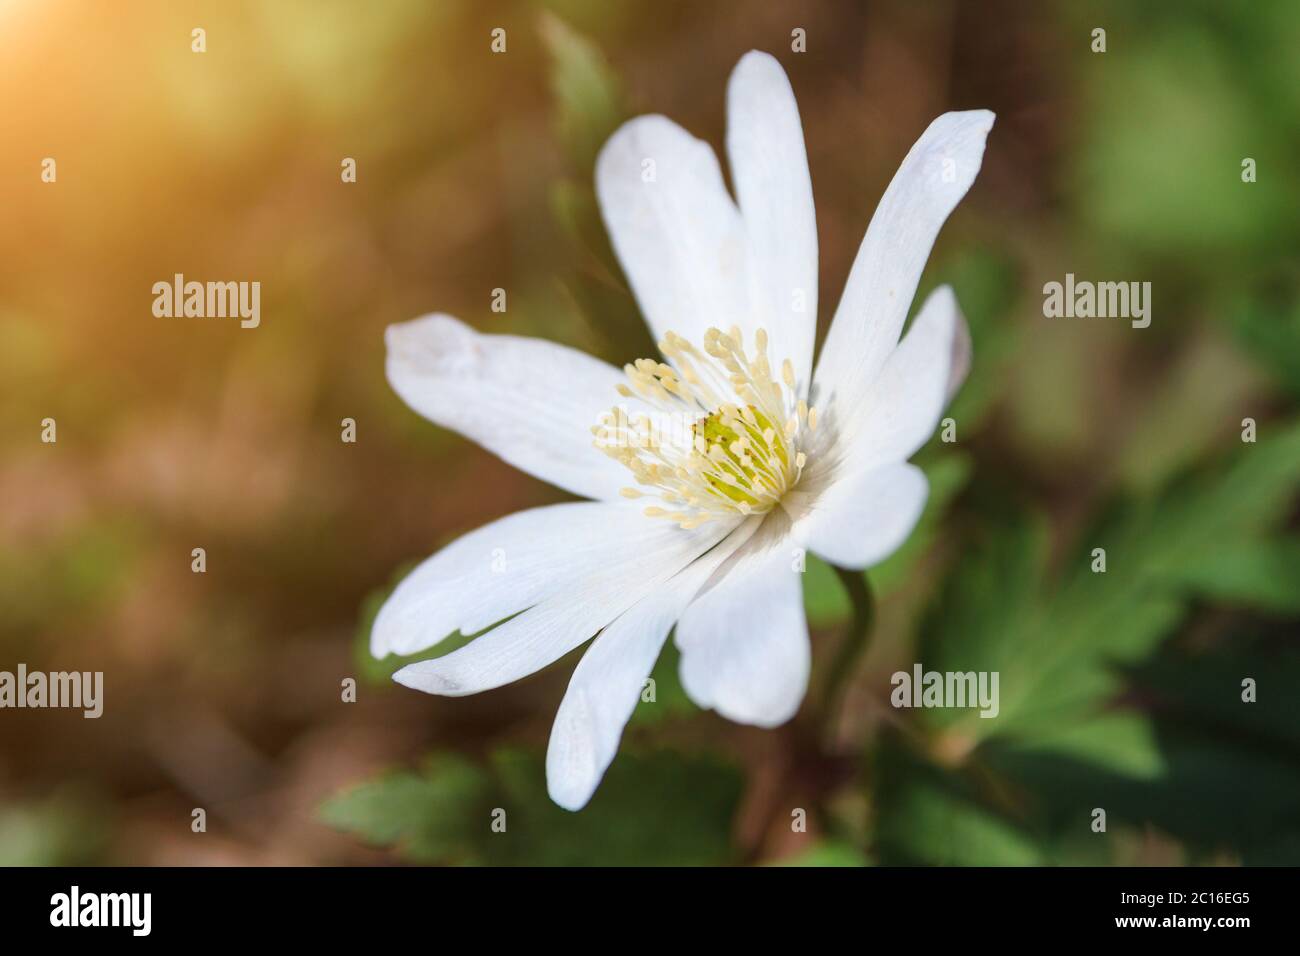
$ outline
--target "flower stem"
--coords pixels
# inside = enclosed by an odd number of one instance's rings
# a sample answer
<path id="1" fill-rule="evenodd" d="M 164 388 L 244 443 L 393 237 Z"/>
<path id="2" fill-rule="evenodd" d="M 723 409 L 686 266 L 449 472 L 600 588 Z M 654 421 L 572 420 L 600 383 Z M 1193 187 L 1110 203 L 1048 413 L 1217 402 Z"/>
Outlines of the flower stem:
<path id="1" fill-rule="evenodd" d="M 848 630 L 841 640 L 834 659 L 827 673 L 821 697 L 822 726 L 828 730 L 838 715 L 841 699 L 856 662 L 868 645 L 874 622 L 874 599 L 865 572 L 848 570 L 832 566 L 852 604 L 853 614 Z"/>

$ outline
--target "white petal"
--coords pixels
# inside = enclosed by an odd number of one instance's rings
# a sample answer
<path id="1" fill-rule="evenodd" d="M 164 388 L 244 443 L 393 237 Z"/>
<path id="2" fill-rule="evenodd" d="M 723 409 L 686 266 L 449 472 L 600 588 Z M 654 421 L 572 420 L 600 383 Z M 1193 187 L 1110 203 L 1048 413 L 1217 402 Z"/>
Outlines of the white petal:
<path id="1" fill-rule="evenodd" d="M 613 245 L 656 342 L 670 329 L 699 344 L 707 327 L 726 328 L 749 320 L 745 234 L 739 212 L 726 190 L 712 148 L 662 116 L 648 115 L 631 120 L 616 131 L 601 151 L 596 164 L 596 186 L 601 209 Z"/>
<path id="2" fill-rule="evenodd" d="M 994 120 L 993 114 L 984 110 L 944 114 L 935 120 L 911 149 L 881 200 L 858 253 L 818 361 L 814 377 L 814 403 L 842 420 L 862 405 L 865 394 L 897 342 L 920 277 L 940 227 L 973 182 L 981 164 L 986 138 Z"/>
<path id="3" fill-rule="evenodd" d="M 681 530 L 665 521 L 652 521 L 633 503 L 573 502 L 528 510 L 507 516 L 462 536 L 423 562 L 403 579 L 381 608 L 371 631 L 371 652 L 376 656 L 416 653 L 434 645 L 456 631 L 470 636 L 563 590 L 647 543 L 651 545 Z"/>
<path id="4" fill-rule="evenodd" d="M 587 804 L 616 753 L 620 738 L 672 625 L 718 565 L 747 539 L 761 519 L 755 516 L 735 531 L 723 542 L 639 602 L 604 629 L 578 663 L 553 725 L 547 756 L 547 786 L 552 799 L 565 809 L 576 810 Z"/>
<path id="5" fill-rule="evenodd" d="M 750 270 L 752 279 L 751 300 L 759 310 L 752 323 L 764 326 L 770 335 L 772 366 L 779 369 L 783 358 L 791 359 L 801 391 L 806 391 L 811 369 L 816 326 L 818 279 L 818 251 L 814 205 L 801 122 L 795 98 L 784 70 L 773 56 L 755 51 L 745 55 L 732 73 L 728 86 L 727 149 L 735 188 L 748 240 Z"/>
<path id="6" fill-rule="evenodd" d="M 843 424 L 839 440 L 848 473 L 862 472 L 876 465 L 907 460 L 930 439 L 952 394 L 964 379 L 970 363 L 970 336 L 950 286 L 936 289 L 926 300 L 901 343 L 888 358 L 879 375 L 866 392 L 856 415 Z"/>
<path id="7" fill-rule="evenodd" d="M 462 696 L 498 687 L 532 674 L 571 651 L 719 541 L 731 528 L 715 522 L 693 531 L 685 531 L 667 521 L 642 518 L 647 523 L 666 532 L 624 542 L 625 548 L 594 572 L 455 651 L 440 658 L 410 664 L 394 674 L 394 680 L 406 686 L 442 696 Z"/>
<path id="8" fill-rule="evenodd" d="M 864 569 L 880 562 L 894 552 L 908 537 L 922 513 L 928 493 L 928 483 L 922 471 L 911 464 L 896 463 L 850 475 L 835 482 L 818 498 L 811 511 L 795 524 L 794 536 L 810 550 L 834 565 L 852 569 Z"/>
<path id="9" fill-rule="evenodd" d="M 628 483 L 628 470 L 594 448 L 591 430 L 600 415 L 622 401 L 615 388 L 625 378 L 621 371 L 581 352 L 542 340 L 515 336 L 481 334 L 450 316 L 435 314 L 387 328 L 387 378 L 396 392 L 410 407 L 433 422 L 461 433 L 517 468 L 580 496 L 614 500 Z"/>
<path id="10" fill-rule="evenodd" d="M 810 666 L 810 649 L 802 596 L 802 576 L 795 568 L 794 542 L 787 533 L 766 531 L 781 519 L 778 512 L 771 512 L 763 529 L 718 573 L 723 576 L 691 603 L 677 625 L 676 640 L 682 654 L 680 673 L 685 690 L 697 704 L 737 722 L 773 728 L 795 715 L 806 691 Z"/>
<path id="11" fill-rule="evenodd" d="M 657 658 L 678 611 L 666 597 L 651 597 L 629 610 L 603 630 L 580 660 L 553 724 L 547 755 L 547 781 L 550 798 L 564 809 L 577 810 L 586 805 L 615 755 L 622 731 L 635 708 L 639 693 Z"/>

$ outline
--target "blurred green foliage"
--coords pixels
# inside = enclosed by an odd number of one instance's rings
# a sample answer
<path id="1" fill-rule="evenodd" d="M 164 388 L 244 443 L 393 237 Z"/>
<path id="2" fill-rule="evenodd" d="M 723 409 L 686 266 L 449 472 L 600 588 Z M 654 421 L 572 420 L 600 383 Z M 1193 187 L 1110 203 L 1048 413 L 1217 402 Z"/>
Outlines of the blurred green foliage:
<path id="1" fill-rule="evenodd" d="M 1261 559 L 1234 565 L 1232 575 L 1218 574 L 1212 585 L 1223 603 L 1275 607 L 1289 580 L 1294 593 L 1296 566 L 1284 567 L 1273 555 L 1294 550 L 1292 541 L 1272 537 L 1274 527 L 1287 516 L 1300 483 L 1300 423 L 1285 428 L 1241 452 L 1230 466 L 1198 473 L 1153 499 L 1122 502 L 1095 527 L 1081 534 L 1079 553 L 1067 558 L 1060 583 L 1049 580 L 1046 528 L 1034 518 L 1001 519 L 975 538 L 973 552 L 948 579 L 921 638 L 920 653 L 927 666 L 946 671 L 999 670 L 1003 681 L 1001 712 L 996 720 L 981 719 L 961 710 L 925 711 L 927 719 L 944 723 L 946 733 L 968 735 L 974 743 L 991 734 L 1031 737 L 1045 729 L 1067 728 L 1117 691 L 1113 667 L 1146 659 L 1183 619 L 1187 606 L 1210 571 L 1230 555 L 1249 553 Z"/>
<path id="2" fill-rule="evenodd" d="M 41 803 L 23 804 L 12 803 L 0 806 L 0 867 L 68 865 L 83 865 L 88 861 L 99 861 L 108 837 L 108 821 L 96 815 L 92 808 L 95 802 L 84 794 L 74 793 L 65 788 Z"/>
<path id="3" fill-rule="evenodd" d="M 543 764 L 536 754 L 500 750 L 483 764 L 446 755 L 433 759 L 419 772 L 397 772 L 336 796 L 322 807 L 323 819 L 381 845 L 398 844 L 413 861 L 489 865 L 704 865 L 732 863 L 734 856 L 728 828 L 741 794 L 741 777 L 734 769 L 711 759 L 664 752 L 621 760 L 608 774 L 594 800 L 580 813 L 570 813 L 552 804 L 545 791 Z"/>

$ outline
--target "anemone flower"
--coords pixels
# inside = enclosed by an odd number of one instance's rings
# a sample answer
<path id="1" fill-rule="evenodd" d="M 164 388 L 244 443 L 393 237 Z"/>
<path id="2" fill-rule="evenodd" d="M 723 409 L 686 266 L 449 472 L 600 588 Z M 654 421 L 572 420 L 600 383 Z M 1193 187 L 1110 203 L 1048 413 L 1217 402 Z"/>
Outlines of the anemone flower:
<path id="1" fill-rule="evenodd" d="M 907 460 L 929 439 L 970 362 L 969 337 L 951 289 L 942 286 L 926 299 L 901 342 L 900 335 L 937 231 L 978 174 L 992 112 L 951 112 L 935 119 L 904 159 L 871 220 L 815 367 L 813 358 L 819 262 L 814 207 L 801 123 L 789 80 L 774 57 L 753 51 L 741 59 L 728 82 L 726 144 L 736 196 L 729 195 L 712 148 L 662 116 L 642 116 L 623 125 L 602 149 L 595 168 L 598 199 L 615 251 L 662 354 L 618 369 L 578 351 L 538 339 L 481 333 L 442 313 L 391 326 L 386 331 L 388 381 L 408 406 L 440 426 L 459 432 L 514 466 L 587 500 L 520 511 L 465 535 L 420 564 L 395 590 L 375 619 L 370 646 L 375 655 L 422 653 L 453 633 L 482 634 L 459 650 L 401 668 L 394 680 L 434 695 L 461 696 L 494 689 L 540 670 L 594 637 L 571 677 L 551 732 L 546 767 L 549 794 L 561 806 L 575 811 L 587 804 L 609 764 L 665 641 L 675 626 L 682 685 L 695 703 L 735 721 L 771 728 L 792 718 L 805 695 L 811 666 L 800 573 L 808 551 L 843 569 L 864 569 L 884 559 L 910 535 L 928 495 L 927 478 Z"/>

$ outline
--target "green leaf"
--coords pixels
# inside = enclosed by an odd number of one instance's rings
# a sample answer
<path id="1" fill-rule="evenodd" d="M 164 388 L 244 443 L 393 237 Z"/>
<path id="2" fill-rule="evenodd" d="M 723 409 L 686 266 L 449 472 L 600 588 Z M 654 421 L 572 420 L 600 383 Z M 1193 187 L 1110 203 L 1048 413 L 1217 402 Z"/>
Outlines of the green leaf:
<path id="1" fill-rule="evenodd" d="M 1289 691 L 1300 683 L 1300 651 L 1285 637 L 1275 642 L 1238 638 L 1211 650 L 1167 650 L 1130 674 L 1130 697 L 1152 702 L 1150 725 L 1162 769 L 1156 774 L 1130 772 L 1136 768 L 1076 747 L 1028 747 L 1017 741 L 993 740 L 980 754 L 981 765 L 1002 778 L 1005 786 L 1028 796 L 1025 817 L 1046 843 L 1080 836 L 1093 807 L 1106 808 L 1108 832 L 1122 827 L 1171 834 L 1204 861 L 1235 860 L 1250 864 L 1294 864 L 1300 860 L 1300 823 L 1293 796 L 1300 784 L 1300 716 Z M 1119 740 L 1102 740 L 1099 726 L 1094 741 L 1110 749 L 1136 741 L 1131 730 L 1110 730 Z M 1252 676 L 1258 680 L 1255 702 L 1243 700 L 1241 680 Z M 1145 729 L 1137 741 L 1146 748 Z"/>
<path id="2" fill-rule="evenodd" d="M 1292 287 L 1282 290 L 1281 294 L 1256 294 L 1227 307 L 1228 321 L 1239 341 L 1254 358 L 1275 375 L 1278 383 L 1295 395 L 1300 395 L 1300 305 L 1293 282 Z"/>
<path id="3" fill-rule="evenodd" d="M 882 865 L 935 865 L 1028 866 L 1045 862 L 1031 835 L 991 807 L 967 781 L 930 765 L 904 750 L 899 742 L 889 740 L 883 745 L 877 767 L 879 790 L 876 826 L 876 856 Z"/>
<path id="4" fill-rule="evenodd" d="M 494 756 L 493 767 L 503 786 L 500 805 L 509 812 L 514 840 L 492 839 L 489 857 L 494 863 L 556 866 L 579 865 L 710 865 L 734 862 L 730 838 L 731 822 L 742 792 L 742 776 L 733 768 L 707 756 L 688 756 L 666 751 L 644 756 L 624 752 L 617 757 L 589 805 L 577 814 L 557 808 L 546 795 L 543 760 L 530 754 L 511 750 Z"/>
<path id="5" fill-rule="evenodd" d="M 810 848 L 795 855 L 778 861 L 773 865 L 785 867 L 861 867 L 870 865 L 870 860 L 862 850 L 850 843 L 838 840 L 822 840 Z"/>
<path id="6" fill-rule="evenodd" d="M 1191 555 L 1168 572 L 1168 585 L 1184 588 L 1193 594 L 1215 604 L 1248 606 L 1275 612 L 1300 612 L 1300 538 L 1279 538 L 1231 544 L 1222 548 Z"/>
<path id="7" fill-rule="evenodd" d="M 1230 465 L 1179 483 L 1157 496 L 1135 499 L 1116 509 L 1110 518 L 1083 535 L 1057 584 L 1047 574 L 1047 535 L 1041 522 L 1025 519 L 983 530 L 967 547 L 923 628 L 922 661 L 928 669 L 955 671 L 997 671 L 1000 675 L 1001 711 L 997 719 L 981 719 L 971 710 L 936 709 L 918 712 L 921 723 L 951 736 L 943 748 L 964 751 L 993 734 L 1032 739 L 1044 731 L 1098 714 L 1120 685 L 1119 665 L 1143 660 L 1182 618 L 1193 594 L 1204 591 L 1204 568 L 1220 554 L 1259 552 L 1262 537 L 1286 515 L 1300 477 L 1300 425 L 1276 428 L 1268 441 L 1245 446 Z M 1276 555 L 1236 569 L 1241 576 L 1250 577 L 1254 568 L 1272 569 Z M 1277 589 L 1270 577 L 1252 577 L 1258 593 Z M 1105 550 L 1106 572 L 1092 571 L 1096 548 Z"/>
<path id="8" fill-rule="evenodd" d="M 1151 722 L 1145 715 L 1131 711 L 1104 712 L 1086 720 L 1047 727 L 1030 739 L 1012 745 L 1029 754 L 1046 751 L 1137 778 L 1154 779 L 1162 775 L 1166 769 Z"/>
<path id="9" fill-rule="evenodd" d="M 592 169 L 597 152 L 625 115 L 621 83 L 596 45 L 573 29 L 557 16 L 544 11 L 540 17 L 540 34 L 551 58 L 550 82 L 552 97 L 557 107 L 557 135 L 577 167 L 587 173 Z"/>
<path id="10" fill-rule="evenodd" d="M 1112 862 L 1142 848 L 1141 841 L 1100 839 L 1088 827 L 1094 808 L 1105 808 L 1111 835 L 1165 833 L 1189 846 L 1195 860 L 1242 859 L 1247 862 L 1293 862 L 1300 851 L 1300 822 L 1286 797 L 1299 786 L 1300 716 L 1284 689 L 1300 684 L 1300 653 L 1266 654 L 1254 645 L 1186 658 L 1157 648 L 1184 618 L 1194 598 L 1287 610 L 1297 561 L 1294 538 L 1278 538 L 1273 530 L 1287 518 L 1300 478 L 1300 425 L 1273 425 L 1267 442 L 1242 447 L 1228 464 L 1206 469 L 1161 491 L 1124 501 L 1053 564 L 1047 525 L 1032 515 L 974 527 L 922 630 L 921 660 L 926 670 L 997 671 L 1000 678 L 1000 715 L 989 720 L 972 710 L 934 709 L 912 713 L 912 742 L 943 766 L 918 758 L 890 765 L 877 828 L 881 862 L 981 862 L 1037 855 L 1035 862 Z M 1259 702 L 1243 703 L 1241 681 L 1249 676 L 1258 682 Z M 1094 571 L 1094 548 L 1105 549 L 1106 569 Z"/>
<path id="11" fill-rule="evenodd" d="M 1232 739 L 1249 739 L 1257 745 L 1300 754 L 1300 707 L 1295 706 L 1295 689 L 1300 687 L 1300 648 L 1285 634 L 1275 641 L 1236 636 L 1209 650 L 1186 650 L 1161 655 L 1158 659 L 1133 670 L 1131 679 L 1140 693 L 1155 696 L 1161 718 L 1183 727 L 1197 726 Z M 1249 678 L 1255 682 L 1255 702 L 1243 701 L 1243 681 Z"/>
<path id="12" fill-rule="evenodd" d="M 481 851 L 469 823 L 476 818 L 486 819 L 490 811 L 490 785 L 482 770 L 460 756 L 438 755 L 430 759 L 418 772 L 398 772 L 376 779 L 328 799 L 318 811 L 323 822 L 380 846 L 395 846 L 406 857 L 417 862 L 472 863 L 481 861 Z"/>
<path id="13" fill-rule="evenodd" d="M 1043 586 L 1049 541 L 1046 522 L 1034 516 L 1019 516 L 990 527 L 974 528 L 965 544 L 963 559 L 956 563 L 922 626 L 919 661 L 925 669 L 942 671 L 999 670 L 1015 657 L 1023 645 L 1029 643 L 1040 614 L 1038 604 Z M 931 722 L 944 723 L 959 718 L 953 711 L 923 711 Z M 1003 702 L 998 720 L 980 720 L 984 725 L 1006 721 L 1008 707 Z M 1000 691 L 1005 694 L 1009 683 L 1003 676 Z"/>
<path id="14" fill-rule="evenodd" d="M 540 757 L 519 750 L 497 751 L 485 765 L 448 755 L 434 757 L 418 772 L 394 772 L 331 798 L 321 808 L 321 817 L 331 825 L 418 862 L 500 865 L 704 865 L 734 862 L 729 833 L 743 784 L 737 771 L 710 758 L 661 752 L 649 756 L 619 755 L 589 806 L 573 814 L 552 804 L 546 792 L 544 762 Z"/>
<path id="15" fill-rule="evenodd" d="M 110 835 L 109 821 L 102 814 L 103 798 L 64 789 L 48 795 L 38 803 L 0 803 L 0 867 L 59 866 L 86 866 L 100 863 Z"/>
<path id="16" fill-rule="evenodd" d="M 600 216 L 592 183 L 595 160 L 600 148 L 627 115 L 621 83 L 597 46 L 550 12 L 541 13 L 540 32 L 551 57 L 550 86 L 556 112 L 556 135 L 568 158 L 572 174 L 556 181 L 548 192 L 553 217 L 574 249 L 574 270 L 559 280 L 563 292 L 578 314 L 585 318 L 592 335 L 603 340 L 594 350 L 607 359 L 621 364 L 631 354 L 654 355 L 654 342 L 621 278 L 622 274 Z"/>

